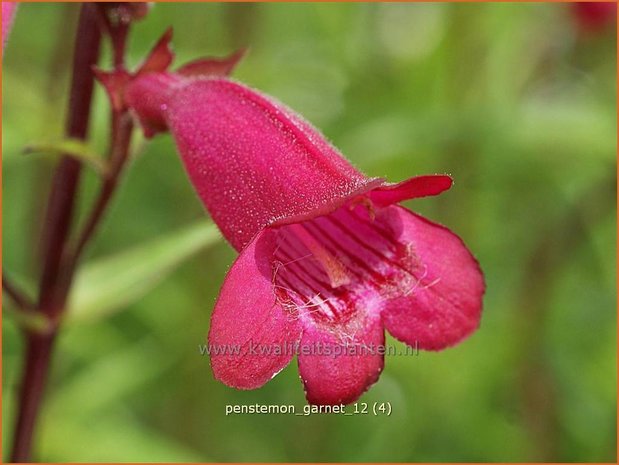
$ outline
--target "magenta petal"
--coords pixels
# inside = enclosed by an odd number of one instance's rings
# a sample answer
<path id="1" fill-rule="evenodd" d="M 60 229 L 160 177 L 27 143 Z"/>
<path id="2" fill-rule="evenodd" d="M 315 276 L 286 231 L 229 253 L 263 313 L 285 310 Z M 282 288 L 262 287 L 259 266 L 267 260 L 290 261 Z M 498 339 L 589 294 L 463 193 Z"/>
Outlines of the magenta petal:
<path id="1" fill-rule="evenodd" d="M 134 112 L 139 120 L 145 135 L 148 138 L 153 137 L 156 133 L 164 131 L 168 128 L 165 119 L 165 110 L 167 107 L 167 102 L 168 94 L 171 88 L 179 83 L 179 77 L 172 73 L 149 73 L 145 76 L 132 80 L 123 90 L 124 103 Z"/>
<path id="2" fill-rule="evenodd" d="M 12 24 L 18 4 L 17 2 L 2 2 L 2 43 L 4 48 L 9 34 L 11 29 Z"/>
<path id="3" fill-rule="evenodd" d="M 364 321 L 360 321 L 355 332 L 343 332 L 338 328 L 331 328 L 315 325 L 306 325 L 301 342 L 298 359 L 299 369 L 309 403 L 324 405 L 347 404 L 356 400 L 377 380 L 383 368 L 384 360 L 382 349 L 384 348 L 384 331 L 379 317 L 367 315 Z"/>
<path id="4" fill-rule="evenodd" d="M 485 286 L 482 273 L 477 262 L 458 236 L 447 229 L 401 207 L 390 207 L 382 211 L 385 220 L 392 225 L 401 241 L 412 245 L 416 263 L 418 284 L 407 294 L 387 302 L 382 313 L 385 328 L 396 338 L 410 345 L 429 350 L 440 350 L 457 343 L 469 335 L 479 326 L 481 314 L 482 300 Z"/>
<path id="5" fill-rule="evenodd" d="M 450 176 L 446 175 L 424 175 L 414 177 L 400 183 L 379 187 L 373 190 L 369 195 L 372 201 L 376 206 L 381 207 L 386 206 L 406 200 L 428 196 L 435 196 L 447 190 L 452 186 L 453 182 Z"/>
<path id="6" fill-rule="evenodd" d="M 298 322 L 276 302 L 269 259 L 275 247 L 271 231 L 265 231 L 256 237 L 239 256 L 226 277 L 212 315 L 208 341 L 211 354 L 211 365 L 216 378 L 229 386 L 241 389 L 253 389 L 261 386 L 271 379 L 289 363 L 294 353 L 293 347 L 300 338 L 300 328 Z"/>

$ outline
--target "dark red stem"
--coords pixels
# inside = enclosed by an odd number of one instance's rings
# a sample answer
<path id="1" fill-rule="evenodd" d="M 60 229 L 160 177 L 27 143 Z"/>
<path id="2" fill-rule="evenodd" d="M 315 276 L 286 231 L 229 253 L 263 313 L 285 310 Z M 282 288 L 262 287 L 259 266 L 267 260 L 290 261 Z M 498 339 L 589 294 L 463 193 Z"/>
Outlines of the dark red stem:
<path id="1" fill-rule="evenodd" d="M 64 157 L 60 162 L 53 179 L 43 234 L 43 270 L 40 282 L 39 309 L 50 316 L 56 316 L 62 309 L 64 297 L 56 292 L 58 288 L 58 282 L 66 278 L 62 271 L 62 262 L 72 222 L 76 195 L 79 184 L 81 166 L 79 161 L 71 157 Z M 83 4 L 80 15 L 75 46 L 66 135 L 71 138 L 86 139 L 90 117 L 90 111 L 94 81 L 92 67 L 98 60 L 101 35 L 98 25 L 98 13 L 95 5 Z"/>
<path id="2" fill-rule="evenodd" d="M 72 251 L 68 252 L 67 265 L 67 269 L 71 275 L 77 266 L 78 261 L 85 247 L 94 234 L 112 198 L 124 167 L 129 157 L 129 150 L 133 126 L 133 121 L 128 113 L 114 111 L 112 115 L 112 146 L 110 150 L 109 170 L 104 180 L 103 184 L 92 209 L 77 240 L 76 246 Z"/>
<path id="3" fill-rule="evenodd" d="M 12 461 L 19 462 L 29 461 L 35 424 L 43 395 L 54 343 L 78 262 L 86 246 L 94 234 L 113 196 L 123 169 L 128 159 L 133 123 L 127 111 L 113 109 L 111 120 L 111 140 L 109 158 L 109 169 L 105 176 L 98 196 L 74 246 L 69 246 L 76 195 L 78 191 L 81 168 L 79 161 L 69 157 L 63 157 L 53 178 L 43 234 L 43 269 L 41 277 L 39 298 L 34 310 L 47 317 L 49 325 L 42 329 L 24 329 L 26 340 L 26 359 L 21 387 L 17 423 L 15 431 Z M 91 110 L 91 104 L 94 82 L 93 67 L 97 62 L 102 31 L 106 32 L 112 41 L 113 61 L 116 70 L 123 70 L 126 40 L 132 20 L 141 18 L 146 12 L 128 3 L 92 4 L 84 3 L 81 10 L 76 38 L 66 135 L 71 138 L 86 139 Z"/>
<path id="4" fill-rule="evenodd" d="M 55 331 L 50 334 L 43 335 L 32 333 L 27 333 L 26 344 L 25 367 L 22 382 L 22 387 L 19 406 L 19 414 L 14 438 L 11 462 L 27 462 L 31 460 L 30 455 L 33 434 L 41 400 L 43 395 L 50 363 L 51 354 L 55 338 Z"/>
<path id="5" fill-rule="evenodd" d="M 40 281 L 40 290 L 38 307 L 41 312 L 53 319 L 59 315 L 65 305 L 66 293 L 57 291 L 67 287 L 57 285 L 67 278 L 62 269 L 63 257 L 68 239 L 74 212 L 74 205 L 80 177 L 80 162 L 65 156 L 59 163 L 53 178 L 43 233 L 43 269 Z M 26 329 L 26 357 L 20 391 L 18 414 L 11 458 L 12 462 L 24 462 L 29 461 L 34 428 L 46 382 L 52 349 L 57 332 L 53 324 L 50 334 L 37 334 Z M 98 60 L 101 35 L 97 19 L 98 13 L 94 5 L 84 4 L 81 9 L 75 43 L 72 78 L 66 134 L 70 138 L 86 139 L 89 122 L 93 87 L 94 83 L 92 67 Z"/>

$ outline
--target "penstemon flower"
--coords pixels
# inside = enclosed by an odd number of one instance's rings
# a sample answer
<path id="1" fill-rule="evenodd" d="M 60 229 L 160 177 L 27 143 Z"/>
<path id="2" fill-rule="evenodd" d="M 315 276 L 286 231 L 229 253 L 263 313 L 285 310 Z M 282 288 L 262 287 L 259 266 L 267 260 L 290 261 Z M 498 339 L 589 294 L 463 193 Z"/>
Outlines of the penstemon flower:
<path id="1" fill-rule="evenodd" d="M 12 26 L 13 21 L 17 8 L 18 4 L 15 2 L 1 2 L 2 4 L 2 41 L 3 49 L 5 45 Z"/>
<path id="2" fill-rule="evenodd" d="M 425 350 L 439 350 L 454 345 L 469 335 L 479 326 L 484 285 L 479 265 L 459 238 L 452 232 L 398 205 L 403 200 L 436 195 L 452 187 L 449 175 L 418 176 L 397 184 L 366 176 L 351 165 L 314 127 L 288 108 L 269 97 L 225 77 L 238 57 L 223 61 L 203 60 L 184 66 L 176 72 L 166 71 L 171 59 L 166 46 L 167 37 L 138 74 L 121 77 L 101 76 L 112 95 L 122 95 L 122 101 L 137 114 L 148 137 L 167 130 L 174 138 L 192 184 L 224 236 L 240 254 L 227 275 L 213 311 L 209 335 L 211 363 L 215 377 L 231 387 L 250 390 L 262 386 L 286 366 L 296 354 L 308 402 L 320 404 L 351 403 L 376 381 L 383 368 L 384 330 L 405 343 Z M 149 63 L 164 63 L 155 70 Z"/>
<path id="3" fill-rule="evenodd" d="M 570 5 L 573 16 L 580 31 L 587 34 L 592 34 L 604 32 L 616 21 L 617 15 L 617 9 L 616 2 L 575 2 Z"/>

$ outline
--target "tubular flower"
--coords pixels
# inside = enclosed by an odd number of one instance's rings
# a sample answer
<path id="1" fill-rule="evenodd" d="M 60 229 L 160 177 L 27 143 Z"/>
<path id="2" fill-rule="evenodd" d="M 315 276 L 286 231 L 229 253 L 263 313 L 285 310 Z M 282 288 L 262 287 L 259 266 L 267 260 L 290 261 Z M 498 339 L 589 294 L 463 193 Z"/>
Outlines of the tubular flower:
<path id="1" fill-rule="evenodd" d="M 438 350 L 454 345 L 472 333 L 479 325 L 484 284 L 479 266 L 458 236 L 397 204 L 403 200 L 436 195 L 450 188 L 453 181 L 446 175 L 417 176 L 396 185 L 366 176 L 353 167 L 317 130 L 290 109 L 262 94 L 220 75 L 229 71 L 237 56 L 226 62 L 200 61 L 173 72 L 163 70 L 144 72 L 131 76 L 122 88 L 123 102 L 137 114 L 148 136 L 160 131 L 171 131 L 191 182 L 222 233 L 240 254 L 226 276 L 212 315 L 208 339 L 214 376 L 231 387 L 254 390 L 269 381 L 297 355 L 299 369 L 309 403 L 336 404 L 353 402 L 377 379 L 383 368 L 385 329 L 398 339 L 419 349 Z"/>
<path id="2" fill-rule="evenodd" d="M 575 2 L 570 5 L 574 18 L 581 32 L 590 34 L 603 32 L 609 28 L 616 21 L 617 15 L 617 9 L 616 2 Z"/>
<path id="3" fill-rule="evenodd" d="M 2 2 L 2 13 L 2 45 L 4 49 L 4 47 L 8 38 L 12 25 L 13 21 L 17 8 L 18 4 L 15 2 Z"/>

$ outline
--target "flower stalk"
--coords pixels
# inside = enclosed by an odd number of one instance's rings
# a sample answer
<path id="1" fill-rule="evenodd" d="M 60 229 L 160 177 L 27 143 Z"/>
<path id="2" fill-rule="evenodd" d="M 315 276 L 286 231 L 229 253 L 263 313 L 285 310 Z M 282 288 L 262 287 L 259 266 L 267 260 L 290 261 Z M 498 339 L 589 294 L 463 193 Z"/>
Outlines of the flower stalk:
<path id="1" fill-rule="evenodd" d="M 53 349 L 79 260 L 88 243 L 92 238 L 112 198 L 129 155 L 133 124 L 126 110 L 114 108 L 111 117 L 109 164 L 110 168 L 103 178 L 99 194 L 74 245 L 71 242 L 75 206 L 79 189 L 82 162 L 69 155 L 63 156 L 53 177 L 42 237 L 43 247 L 42 270 L 39 286 L 39 297 L 33 310 L 50 324 L 38 327 L 25 325 L 23 329 L 26 348 L 25 362 L 20 389 L 17 419 L 14 435 L 11 462 L 26 462 L 31 460 L 31 450 L 35 428 L 49 372 Z M 114 69 L 120 70 L 124 69 L 125 44 L 131 21 L 139 16 L 124 14 L 132 9 L 124 5 L 104 6 L 86 3 L 82 5 L 76 35 L 66 134 L 68 139 L 87 140 L 94 83 L 94 67 L 98 62 L 102 30 L 112 39 Z"/>

